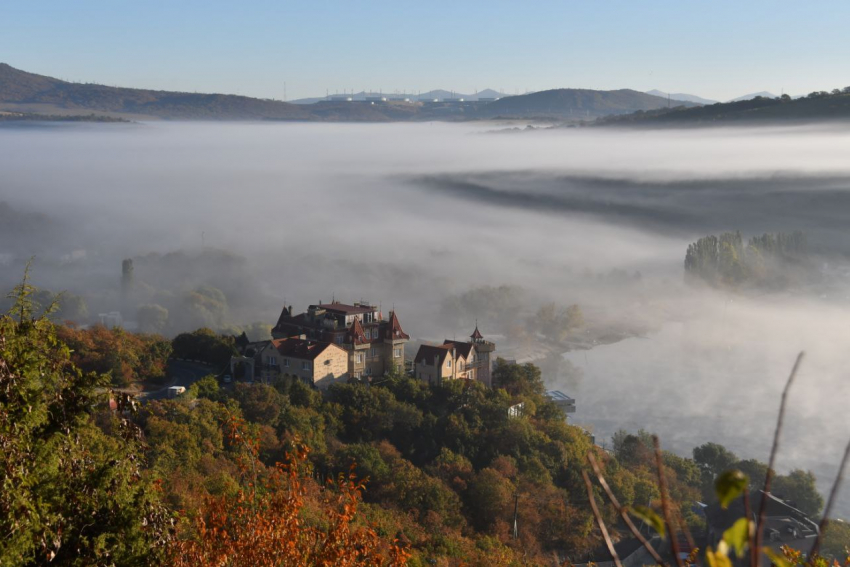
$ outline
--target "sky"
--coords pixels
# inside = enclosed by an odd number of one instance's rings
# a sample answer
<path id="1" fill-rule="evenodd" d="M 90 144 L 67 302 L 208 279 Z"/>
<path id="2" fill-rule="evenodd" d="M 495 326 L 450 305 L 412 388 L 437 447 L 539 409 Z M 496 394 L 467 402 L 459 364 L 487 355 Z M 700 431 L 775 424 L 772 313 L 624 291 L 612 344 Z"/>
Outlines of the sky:
<path id="1" fill-rule="evenodd" d="M 771 0 L 692 2 L 652 0 L 548 1 L 525 2 L 490 0 L 399 2 L 344 0 L 306 1 L 159 1 L 87 0 L 83 2 L 0 0 L 0 60 L 23 70 L 70 80 L 120 86 L 235 94 L 287 100 L 346 91 L 418 92 L 439 88 L 465 93 L 490 88 L 510 93 L 559 88 L 662 90 L 725 100 L 760 90 L 794 95 L 850 85 L 850 35 L 846 32 L 850 3 L 839 1 L 799 2 Z"/>

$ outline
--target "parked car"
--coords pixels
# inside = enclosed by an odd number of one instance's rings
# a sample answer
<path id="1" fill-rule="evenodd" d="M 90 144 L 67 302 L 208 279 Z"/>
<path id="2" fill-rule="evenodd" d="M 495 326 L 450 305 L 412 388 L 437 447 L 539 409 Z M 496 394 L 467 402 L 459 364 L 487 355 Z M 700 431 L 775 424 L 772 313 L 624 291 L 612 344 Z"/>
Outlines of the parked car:
<path id="1" fill-rule="evenodd" d="M 228 374 L 223 376 L 223 382 L 226 384 L 228 384 L 232 382 L 232 376 Z"/>

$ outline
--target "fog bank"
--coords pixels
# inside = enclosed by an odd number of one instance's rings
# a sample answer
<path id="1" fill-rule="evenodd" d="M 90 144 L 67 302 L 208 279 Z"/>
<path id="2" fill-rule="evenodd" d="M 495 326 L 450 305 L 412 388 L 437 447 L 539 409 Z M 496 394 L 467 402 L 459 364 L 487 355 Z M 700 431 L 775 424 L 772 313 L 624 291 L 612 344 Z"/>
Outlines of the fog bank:
<path id="1" fill-rule="evenodd" d="M 577 419 L 607 436 L 618 427 L 651 429 L 681 453 L 706 440 L 727 443 L 743 457 L 766 458 L 781 386 L 799 349 L 809 353 L 795 392 L 779 469 L 802 465 L 828 475 L 850 433 L 850 423 L 839 403 L 848 395 L 846 329 L 850 309 L 847 262 L 850 215 L 850 131 L 838 128 L 785 128 L 634 131 L 570 129 L 494 134 L 494 124 L 152 124 L 0 128 L 0 261 L 0 284 L 7 289 L 20 277 L 25 259 L 35 254 L 35 282 L 54 291 L 65 289 L 86 298 L 92 312 L 135 308 L 120 292 L 122 258 L 134 258 L 135 302 L 180 304 L 182 294 L 207 284 L 224 293 L 226 308 L 214 315 L 223 326 L 275 321 L 284 301 L 300 309 L 320 300 L 367 300 L 398 309 L 404 329 L 417 340 L 465 336 L 475 319 L 448 321 L 441 308 L 446 299 L 481 285 L 514 285 L 525 293 L 515 318 L 527 320 L 544 301 L 581 305 L 591 323 L 644 329 L 646 336 L 566 355 L 585 374 L 578 385 L 553 372 L 546 379 L 579 398 Z M 748 236 L 765 232 L 804 230 L 819 268 L 813 284 L 779 293 L 720 292 L 684 286 L 681 267 L 687 245 L 702 235 L 736 229 Z M 528 346 L 502 344 L 503 352 L 528 353 Z M 174 329 L 204 320 L 186 316 Z"/>

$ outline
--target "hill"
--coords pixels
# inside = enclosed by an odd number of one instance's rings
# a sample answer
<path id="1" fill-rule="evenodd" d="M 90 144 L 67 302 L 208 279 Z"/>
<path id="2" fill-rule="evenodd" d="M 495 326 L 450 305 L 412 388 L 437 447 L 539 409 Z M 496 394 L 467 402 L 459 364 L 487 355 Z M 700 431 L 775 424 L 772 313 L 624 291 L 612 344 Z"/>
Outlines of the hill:
<path id="1" fill-rule="evenodd" d="M 481 117 L 563 118 L 582 119 L 591 119 L 609 115 L 626 114 L 641 110 L 654 110 L 668 107 L 668 99 L 628 89 L 605 91 L 585 89 L 555 89 L 523 95 L 507 97 L 481 107 L 476 114 Z M 693 103 L 681 102 L 684 105 L 693 107 Z"/>
<path id="2" fill-rule="evenodd" d="M 719 101 L 704 98 L 694 95 L 683 93 L 668 93 L 655 89 L 653 90 L 647 91 L 647 94 L 664 98 L 670 97 L 672 100 L 677 101 L 690 102 L 703 105 L 708 104 L 713 104 Z"/>
<path id="3" fill-rule="evenodd" d="M 850 87 L 841 90 L 814 92 L 803 98 L 793 99 L 787 95 L 775 98 L 757 97 L 752 99 L 690 108 L 682 107 L 645 112 L 638 112 L 623 116 L 611 116 L 599 121 L 603 125 L 641 125 L 654 126 L 663 125 L 678 126 L 701 125 L 720 123 L 740 123 L 793 122 L 800 123 L 845 120 L 850 119 Z"/>
<path id="4" fill-rule="evenodd" d="M 234 95 L 188 93 L 112 87 L 102 85 L 72 83 L 19 70 L 0 62 L 0 109 L 16 111 L 28 110 L 51 114 L 54 109 L 77 112 L 81 114 L 97 113 L 118 114 L 169 119 L 212 119 L 245 120 L 272 118 L 293 120 L 313 119 L 310 113 L 299 106 L 278 101 L 264 100 Z"/>
<path id="5" fill-rule="evenodd" d="M 415 102 L 394 101 L 373 105 L 363 101 L 368 96 L 378 96 L 373 93 L 362 92 L 352 96 L 357 103 L 329 102 L 322 98 L 303 99 L 293 103 L 235 95 L 190 93 L 116 87 L 94 84 L 74 83 L 23 71 L 0 62 L 0 110 L 20 115 L 54 117 L 107 117 L 113 119 L 220 120 L 293 120 L 316 121 L 369 121 L 378 122 L 426 119 L 449 119 L 454 120 L 475 118 L 473 108 L 458 112 L 455 108 L 427 107 L 415 103 L 419 95 L 392 94 L 388 98 L 409 98 Z M 474 99 L 480 96 L 493 98 L 499 94 L 489 89 L 471 96 L 447 91 L 433 91 L 422 94 L 422 98 L 457 98 Z"/>

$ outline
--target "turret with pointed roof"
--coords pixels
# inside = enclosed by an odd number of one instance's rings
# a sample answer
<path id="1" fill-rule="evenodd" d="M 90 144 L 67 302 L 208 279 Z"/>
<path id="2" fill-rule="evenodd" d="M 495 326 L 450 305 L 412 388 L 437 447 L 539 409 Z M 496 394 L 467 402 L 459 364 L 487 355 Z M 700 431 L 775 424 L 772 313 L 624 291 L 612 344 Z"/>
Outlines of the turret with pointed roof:
<path id="1" fill-rule="evenodd" d="M 484 340 L 484 339 L 483 335 L 479 331 L 477 323 L 476 324 L 475 329 L 471 336 L 469 337 L 475 342 L 479 342 Z"/>

